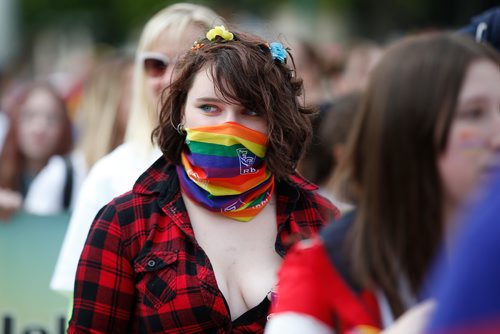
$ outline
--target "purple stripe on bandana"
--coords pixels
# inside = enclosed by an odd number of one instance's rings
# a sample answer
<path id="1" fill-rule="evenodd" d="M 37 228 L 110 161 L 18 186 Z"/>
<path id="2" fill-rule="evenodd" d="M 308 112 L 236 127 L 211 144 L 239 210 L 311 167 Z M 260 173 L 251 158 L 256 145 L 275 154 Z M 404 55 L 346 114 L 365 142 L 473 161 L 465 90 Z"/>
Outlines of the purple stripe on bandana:
<path id="1" fill-rule="evenodd" d="M 192 165 L 201 167 L 224 168 L 234 168 L 239 170 L 240 166 L 240 161 L 232 157 L 210 156 L 212 155 L 199 154 L 190 152 L 186 152 L 186 156 Z M 255 168 L 261 167 L 264 161 L 258 157 L 255 157 L 254 164 Z"/>

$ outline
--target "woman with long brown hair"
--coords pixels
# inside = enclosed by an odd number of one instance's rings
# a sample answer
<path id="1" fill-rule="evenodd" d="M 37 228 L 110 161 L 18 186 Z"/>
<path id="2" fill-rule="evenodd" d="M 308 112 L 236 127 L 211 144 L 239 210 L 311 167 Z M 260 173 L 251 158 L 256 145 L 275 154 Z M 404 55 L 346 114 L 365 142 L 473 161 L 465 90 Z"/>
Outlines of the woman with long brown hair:
<path id="1" fill-rule="evenodd" d="M 34 82 L 26 86 L 12 104 L 13 108 L 8 111 L 10 118 L 10 126 L 5 138 L 4 144 L 0 153 L 0 217 L 7 218 L 22 207 L 23 200 L 30 195 L 30 189 L 37 176 L 48 163 L 50 158 L 57 155 L 63 156 L 69 153 L 72 148 L 72 139 L 71 126 L 64 100 L 56 89 L 49 82 Z M 46 193 L 45 198 L 40 200 L 57 201 L 57 189 L 45 189 Z M 61 175 L 62 179 L 67 175 Z"/>
<path id="2" fill-rule="evenodd" d="M 287 258 L 281 270 L 277 298 L 267 333 L 346 333 L 352 330 L 369 333 L 386 328 L 416 303 L 427 272 L 439 246 L 443 243 L 453 217 L 478 185 L 486 181 L 491 170 L 497 168 L 500 145 L 500 55 L 493 49 L 455 33 L 434 33 L 427 35 L 408 37 L 391 46 L 373 72 L 342 162 L 336 175 L 339 188 L 356 206 L 356 210 L 330 225 L 321 232 L 321 237 L 299 245 Z"/>

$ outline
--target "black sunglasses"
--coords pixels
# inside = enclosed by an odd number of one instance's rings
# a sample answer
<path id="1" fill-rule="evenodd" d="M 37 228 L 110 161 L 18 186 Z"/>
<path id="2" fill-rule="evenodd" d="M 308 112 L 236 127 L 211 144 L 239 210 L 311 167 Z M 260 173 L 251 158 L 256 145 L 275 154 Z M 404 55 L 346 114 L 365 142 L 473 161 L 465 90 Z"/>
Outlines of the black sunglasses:
<path id="1" fill-rule="evenodd" d="M 146 75 L 153 77 L 159 77 L 164 75 L 167 68 L 170 62 L 169 58 L 165 55 L 161 53 L 153 52 L 142 52 L 141 56 L 143 60 L 144 68 Z"/>

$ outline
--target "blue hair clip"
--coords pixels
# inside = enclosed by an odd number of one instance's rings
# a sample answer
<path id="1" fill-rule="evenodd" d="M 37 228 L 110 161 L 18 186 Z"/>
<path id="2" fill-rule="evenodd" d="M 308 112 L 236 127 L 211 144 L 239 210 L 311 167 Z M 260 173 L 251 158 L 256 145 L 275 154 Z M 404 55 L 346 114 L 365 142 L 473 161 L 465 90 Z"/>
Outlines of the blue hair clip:
<path id="1" fill-rule="evenodd" d="M 285 63 L 287 56 L 287 52 L 286 50 L 281 43 L 277 42 L 273 42 L 269 44 L 269 48 L 273 58 L 273 60 L 278 61 L 283 64 Z"/>

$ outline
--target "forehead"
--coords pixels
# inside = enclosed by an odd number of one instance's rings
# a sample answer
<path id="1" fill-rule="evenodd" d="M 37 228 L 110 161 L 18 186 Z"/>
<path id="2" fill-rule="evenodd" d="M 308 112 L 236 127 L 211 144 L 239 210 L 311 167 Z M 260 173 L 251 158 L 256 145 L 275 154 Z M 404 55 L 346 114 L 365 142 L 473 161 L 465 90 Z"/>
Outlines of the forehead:
<path id="1" fill-rule="evenodd" d="M 187 95 L 195 98 L 200 97 L 215 97 L 219 99 L 224 100 L 229 103 L 234 104 L 239 104 L 239 101 L 234 100 L 236 99 L 234 90 L 226 80 L 221 77 L 220 82 L 216 82 L 215 75 L 212 71 L 214 70 L 209 64 L 199 71 L 194 75 L 193 83 Z M 222 86 L 223 92 L 218 88 Z"/>
<path id="2" fill-rule="evenodd" d="M 220 92 L 215 86 L 213 77 L 211 72 L 212 70 L 210 66 L 206 66 L 196 73 L 194 77 L 193 83 L 190 89 L 190 94 L 202 95 L 209 96 L 221 96 Z"/>
<path id="3" fill-rule="evenodd" d="M 459 102 L 465 102 L 470 99 L 484 97 L 492 97 L 500 99 L 500 67 L 496 64 L 489 60 L 479 60 L 472 63 L 469 67 L 466 74 L 459 97 Z"/>
<path id="4" fill-rule="evenodd" d="M 43 88 L 36 88 L 30 92 L 21 106 L 25 109 L 33 107 L 37 109 L 46 107 L 53 108 L 59 105 L 58 101 L 51 91 Z"/>

